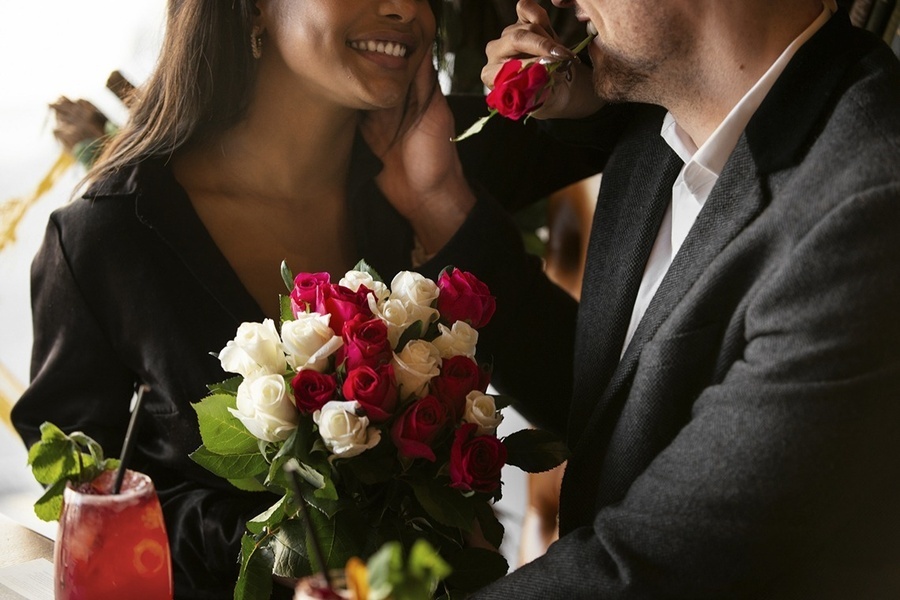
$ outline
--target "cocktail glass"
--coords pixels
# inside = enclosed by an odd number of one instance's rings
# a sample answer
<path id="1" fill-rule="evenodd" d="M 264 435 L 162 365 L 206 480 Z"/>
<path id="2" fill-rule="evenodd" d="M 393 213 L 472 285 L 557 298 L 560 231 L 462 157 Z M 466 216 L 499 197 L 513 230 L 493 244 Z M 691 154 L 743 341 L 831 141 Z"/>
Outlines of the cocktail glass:
<path id="1" fill-rule="evenodd" d="M 63 506 L 55 549 L 55 600 L 90 600 L 121 599 L 171 600 L 173 592 L 171 557 L 160 504 L 153 483 L 146 474 L 126 470 L 119 495 L 112 492 L 116 471 L 106 471 L 90 483 L 67 487 L 64 492 Z"/>

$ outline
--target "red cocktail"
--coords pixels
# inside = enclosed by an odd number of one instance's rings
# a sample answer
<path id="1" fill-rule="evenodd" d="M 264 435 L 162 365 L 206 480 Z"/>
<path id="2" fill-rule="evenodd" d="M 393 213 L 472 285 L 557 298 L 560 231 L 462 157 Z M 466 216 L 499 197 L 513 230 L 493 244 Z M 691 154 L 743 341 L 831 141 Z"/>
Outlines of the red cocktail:
<path id="1" fill-rule="evenodd" d="M 173 594 L 170 550 L 160 505 L 152 482 L 147 475 L 126 470 L 120 494 L 111 494 L 115 471 L 106 471 L 92 482 L 74 488 L 70 485 L 65 489 L 63 507 L 55 549 L 55 600 L 147 599 L 171 599 Z"/>

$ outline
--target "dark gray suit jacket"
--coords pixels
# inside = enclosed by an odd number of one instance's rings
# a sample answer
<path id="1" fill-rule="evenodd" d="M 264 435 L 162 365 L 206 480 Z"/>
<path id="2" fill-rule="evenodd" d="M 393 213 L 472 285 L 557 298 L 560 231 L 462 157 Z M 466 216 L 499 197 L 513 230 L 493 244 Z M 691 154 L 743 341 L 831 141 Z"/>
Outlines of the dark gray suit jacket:
<path id="1" fill-rule="evenodd" d="M 566 430 L 573 453 L 564 478 L 561 502 L 561 538 L 546 555 L 477 594 L 477 598 L 900 598 L 900 314 L 900 66 L 884 44 L 852 27 L 842 11 L 799 50 L 748 126 L 620 361 L 620 354 L 636 291 L 681 163 L 658 135 L 664 110 L 647 106 L 616 106 L 614 117 L 597 117 L 598 141 L 609 149 L 590 245 L 577 328 L 573 328 L 576 307 L 548 288 L 518 254 L 512 236 L 499 233 L 496 210 L 482 202 L 446 252 L 488 281 L 498 296 L 497 327 L 479 346 L 496 352 L 496 382 L 522 399 L 524 411 L 538 423 Z M 574 393 L 553 395 L 555 381 L 565 390 L 566 368 L 574 369 Z M 479 255 L 465 249 L 480 238 Z M 574 334 L 574 355 L 563 343 Z"/>

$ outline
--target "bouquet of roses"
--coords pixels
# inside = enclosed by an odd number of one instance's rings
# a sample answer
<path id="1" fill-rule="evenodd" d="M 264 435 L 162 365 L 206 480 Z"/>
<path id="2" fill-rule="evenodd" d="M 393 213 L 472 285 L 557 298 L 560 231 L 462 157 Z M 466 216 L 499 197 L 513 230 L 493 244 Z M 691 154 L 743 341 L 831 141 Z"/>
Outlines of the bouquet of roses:
<path id="1" fill-rule="evenodd" d="M 309 550 L 322 546 L 326 568 L 342 568 L 350 557 L 366 558 L 388 541 L 400 541 L 407 549 L 420 537 L 434 545 L 453 570 L 441 588 L 447 595 L 470 592 L 505 574 L 508 565 L 500 554 L 467 543 L 479 535 L 498 548 L 504 531 L 490 504 L 501 497 L 501 468 L 508 463 L 533 473 L 553 468 L 565 459 L 565 446 L 544 431 L 527 429 L 499 439 L 496 434 L 505 400 L 486 393 L 491 369 L 476 360 L 477 331 L 491 320 L 496 304 L 486 285 L 470 273 L 448 267 L 435 282 L 415 272 L 400 272 L 388 286 L 362 261 L 335 285 L 326 273 L 293 274 L 282 264 L 282 274 L 290 294 L 281 298 L 281 329 L 269 318 L 261 323 L 244 323 L 218 355 L 224 370 L 239 376 L 209 387 L 211 394 L 195 405 L 203 444 L 192 456 L 193 460 L 242 489 L 274 492 L 280 497 L 270 509 L 249 521 L 242 543 L 241 570 L 234 598 L 269 598 L 272 576 L 301 577 L 317 570 Z M 299 494 L 285 469 L 300 474 Z"/>

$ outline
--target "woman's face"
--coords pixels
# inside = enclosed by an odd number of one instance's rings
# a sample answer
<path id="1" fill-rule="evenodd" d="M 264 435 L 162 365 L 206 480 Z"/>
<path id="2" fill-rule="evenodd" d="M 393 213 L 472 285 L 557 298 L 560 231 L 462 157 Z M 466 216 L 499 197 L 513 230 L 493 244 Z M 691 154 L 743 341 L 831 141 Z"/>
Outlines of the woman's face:
<path id="1" fill-rule="evenodd" d="M 393 107 L 404 101 L 416 70 L 423 59 L 430 58 L 435 32 L 435 19 L 427 0 L 258 0 L 260 15 L 258 23 L 264 28 L 261 72 L 277 78 L 278 85 L 293 88 L 313 100 L 328 102 L 357 109 L 369 109 Z"/>

